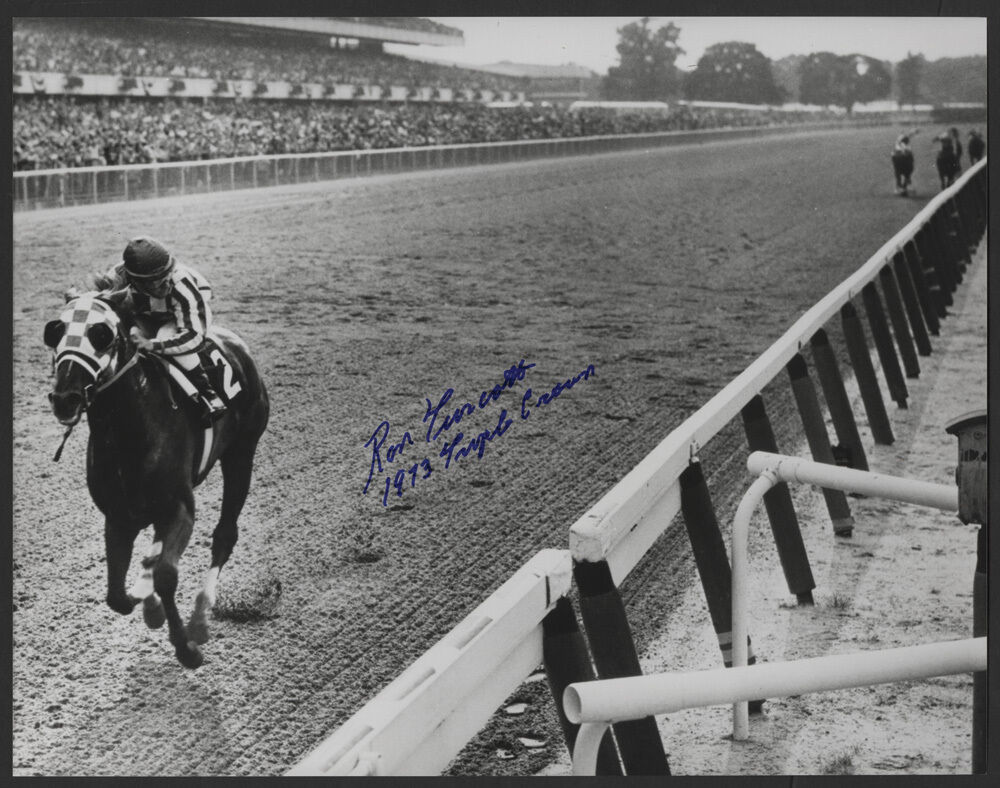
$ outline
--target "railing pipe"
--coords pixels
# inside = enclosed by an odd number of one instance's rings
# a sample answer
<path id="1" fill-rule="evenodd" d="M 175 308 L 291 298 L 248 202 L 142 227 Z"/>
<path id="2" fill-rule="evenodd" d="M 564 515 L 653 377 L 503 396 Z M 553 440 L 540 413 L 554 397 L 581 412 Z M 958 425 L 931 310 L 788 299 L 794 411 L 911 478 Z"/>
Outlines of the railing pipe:
<path id="1" fill-rule="evenodd" d="M 748 655 L 746 640 L 748 630 L 746 609 L 749 594 L 748 561 L 748 538 L 750 522 L 754 513 L 764 497 L 780 481 L 776 473 L 765 469 L 752 484 L 742 499 L 734 516 L 731 539 L 733 586 L 732 602 L 733 608 L 733 669 L 747 666 Z M 733 735 L 735 740 L 745 740 L 749 734 L 749 709 L 748 702 L 752 697 L 735 703 L 733 710 Z"/>
<path id="2" fill-rule="evenodd" d="M 726 704 L 761 696 L 779 697 L 982 671 L 987 667 L 987 637 L 963 639 L 849 654 L 841 654 L 741 667 L 655 674 L 572 684 L 566 689 L 563 700 L 567 718 L 582 725 L 578 744 L 588 724 L 630 719 L 673 713 L 689 708 Z M 587 736 L 588 742 L 599 739 L 596 730 Z"/>
<path id="3" fill-rule="evenodd" d="M 763 452 L 754 452 L 747 458 L 747 468 L 754 476 L 772 470 L 781 481 L 804 483 L 861 493 L 867 496 L 886 498 L 934 508 L 953 513 L 958 513 L 958 486 L 934 483 L 819 463 L 801 458 Z"/>

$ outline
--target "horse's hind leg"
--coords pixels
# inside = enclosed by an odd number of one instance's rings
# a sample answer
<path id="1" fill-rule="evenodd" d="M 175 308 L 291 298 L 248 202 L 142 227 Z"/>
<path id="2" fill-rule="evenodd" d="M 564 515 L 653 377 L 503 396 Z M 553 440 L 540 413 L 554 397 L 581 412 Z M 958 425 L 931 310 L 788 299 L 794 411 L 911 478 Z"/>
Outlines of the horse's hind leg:
<path id="1" fill-rule="evenodd" d="M 223 479 L 223 494 L 220 519 L 213 533 L 211 566 L 206 575 L 203 589 L 197 596 L 194 610 L 188 624 L 189 635 L 195 643 L 203 644 L 208 641 L 208 615 L 216 602 L 216 587 L 221 570 L 229 558 L 238 539 L 238 519 L 248 495 L 252 472 L 254 454 L 257 440 L 240 442 L 229 448 L 221 460 Z"/>
<path id="2" fill-rule="evenodd" d="M 165 613 L 161 600 L 154 590 L 153 571 L 162 549 L 162 544 L 158 541 L 154 541 L 148 555 L 142 559 L 142 574 L 129 591 L 130 596 L 143 602 L 143 617 L 148 628 L 155 629 L 162 627 L 165 622 Z"/>
<path id="3" fill-rule="evenodd" d="M 162 537 L 162 551 L 153 571 L 154 589 L 161 599 L 169 628 L 170 641 L 174 646 L 177 658 L 187 668 L 197 668 L 203 663 L 203 657 L 196 643 L 191 641 L 177 609 L 175 596 L 178 582 L 178 566 L 181 555 L 186 547 L 193 529 L 193 499 L 185 503 L 178 503 L 172 517 L 167 517 L 156 525 L 158 538 Z"/>

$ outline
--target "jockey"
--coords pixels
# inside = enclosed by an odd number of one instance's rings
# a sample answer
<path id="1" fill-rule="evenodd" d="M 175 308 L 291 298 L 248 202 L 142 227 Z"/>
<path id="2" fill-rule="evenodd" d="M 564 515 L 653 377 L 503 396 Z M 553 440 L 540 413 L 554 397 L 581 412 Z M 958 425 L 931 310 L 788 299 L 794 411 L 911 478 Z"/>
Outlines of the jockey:
<path id="1" fill-rule="evenodd" d="M 898 136 L 892 150 L 892 160 L 895 176 L 897 194 L 907 195 L 911 181 L 911 177 L 913 170 L 913 153 L 910 144 L 910 135 L 905 133 Z"/>
<path id="2" fill-rule="evenodd" d="M 206 416 L 212 421 L 225 413 L 226 406 L 214 389 L 201 362 L 198 352 L 211 325 L 212 317 L 209 303 L 212 293 L 210 284 L 199 272 L 177 261 L 159 242 L 147 237 L 131 239 L 124 251 L 122 261 L 109 272 L 112 278 L 127 283 L 136 323 L 131 332 L 132 338 L 141 350 L 172 357 L 184 370 L 207 404 Z"/>

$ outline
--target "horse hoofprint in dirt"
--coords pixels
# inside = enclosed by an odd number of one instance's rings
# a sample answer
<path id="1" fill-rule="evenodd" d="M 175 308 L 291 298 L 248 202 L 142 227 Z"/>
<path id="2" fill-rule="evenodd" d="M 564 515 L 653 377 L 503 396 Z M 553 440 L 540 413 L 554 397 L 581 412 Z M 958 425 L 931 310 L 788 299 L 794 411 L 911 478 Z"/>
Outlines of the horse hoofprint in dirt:
<path id="1" fill-rule="evenodd" d="M 238 538 L 237 521 L 248 493 L 256 447 L 269 419 L 269 401 L 265 387 L 245 344 L 232 332 L 219 328 L 212 330 L 213 360 L 226 364 L 221 370 L 232 398 L 225 415 L 206 431 L 196 407 L 184 393 L 177 394 L 161 359 L 138 351 L 128 334 L 132 322 L 119 299 L 100 293 L 89 293 L 70 298 L 59 318 L 45 325 L 44 341 L 54 352 L 54 385 L 49 397 L 55 417 L 70 430 L 87 413 L 90 432 L 87 456 L 87 484 L 93 500 L 104 516 L 108 575 L 107 605 L 126 615 L 142 600 L 146 624 L 154 629 L 166 622 L 179 661 L 192 669 L 204 661 L 199 645 L 208 641 L 207 617 L 215 600 L 215 583 Z M 195 512 L 193 491 L 218 459 L 224 480 L 220 519 L 213 533 L 211 567 L 186 628 L 175 604 L 179 560 L 192 534 Z M 143 574 L 128 593 L 124 585 L 137 535 L 151 523 L 154 529 L 153 550 L 143 561 Z"/>

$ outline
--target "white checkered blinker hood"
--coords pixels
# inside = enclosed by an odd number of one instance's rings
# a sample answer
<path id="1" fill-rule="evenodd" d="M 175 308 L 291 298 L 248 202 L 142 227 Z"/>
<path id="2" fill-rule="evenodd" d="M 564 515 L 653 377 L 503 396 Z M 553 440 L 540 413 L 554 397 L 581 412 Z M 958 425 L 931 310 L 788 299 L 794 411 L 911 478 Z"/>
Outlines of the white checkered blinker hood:
<path id="1" fill-rule="evenodd" d="M 117 335 L 120 319 L 111 306 L 94 295 L 86 294 L 69 301 L 57 321 L 53 321 L 46 326 L 46 342 L 55 351 L 55 362 L 56 366 L 67 360 L 82 366 L 96 379 L 111 363 L 114 345 L 109 339 L 109 330 L 111 340 Z M 50 342 L 58 336 L 54 345 Z"/>

